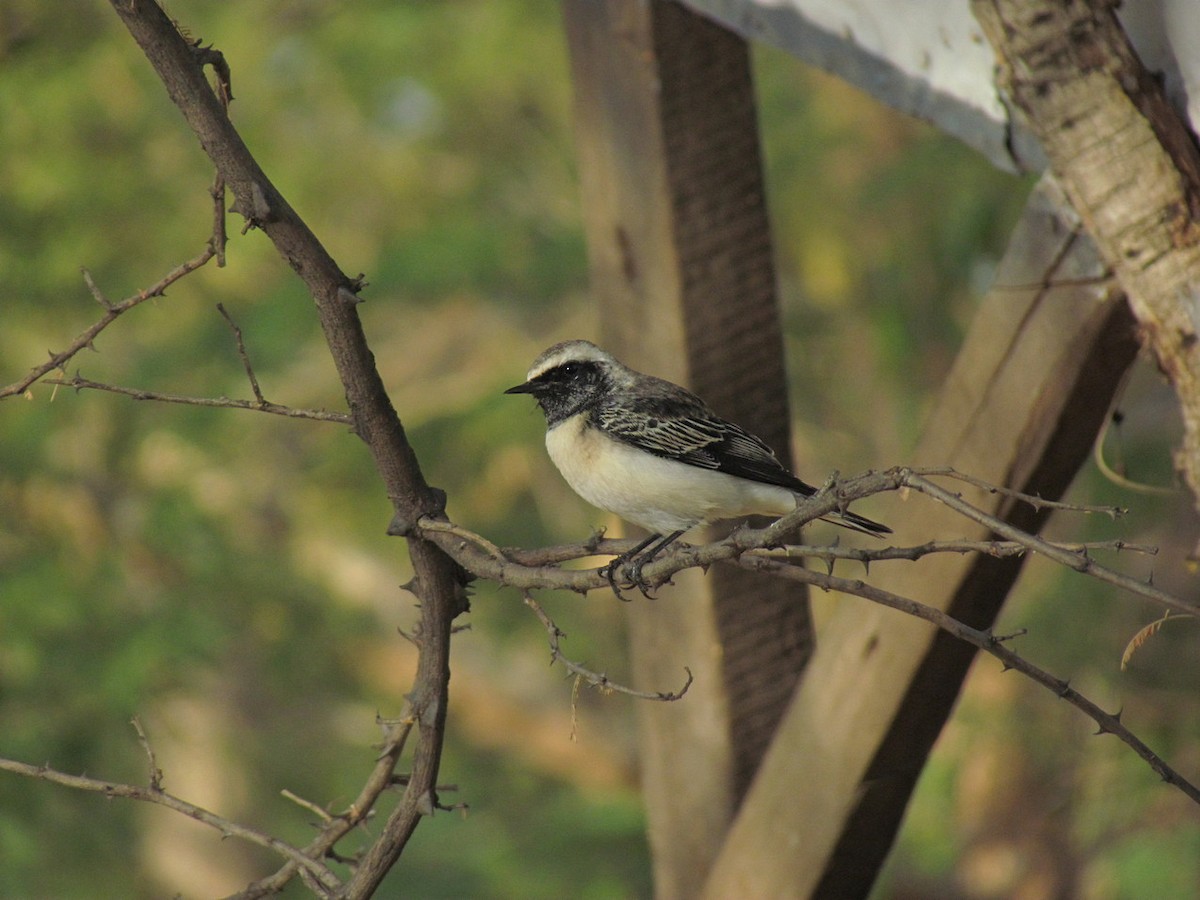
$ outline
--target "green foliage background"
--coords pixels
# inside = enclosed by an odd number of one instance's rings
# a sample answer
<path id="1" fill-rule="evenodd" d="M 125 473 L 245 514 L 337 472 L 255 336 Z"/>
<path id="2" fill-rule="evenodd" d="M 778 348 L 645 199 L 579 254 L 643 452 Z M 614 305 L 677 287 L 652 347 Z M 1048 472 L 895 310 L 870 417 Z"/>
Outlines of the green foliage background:
<path id="1" fill-rule="evenodd" d="M 396 630 L 415 621 L 402 543 L 382 536 L 390 513 L 362 446 L 341 427 L 36 388 L 0 407 L 0 755 L 117 780 L 143 780 L 145 766 L 128 719 L 139 714 L 157 748 L 169 791 L 302 843 L 313 815 L 279 796 L 283 788 L 331 809 L 349 801 L 371 764 L 376 716 L 398 712 L 414 659 Z M 501 392 L 551 340 L 594 334 L 577 197 L 564 40 L 555 4 L 505 1 L 214 4 L 177 0 L 169 8 L 194 37 L 216 43 L 233 67 L 234 119 L 259 160 L 346 271 L 367 273 L 364 320 L 383 373 L 431 481 L 449 491 L 451 516 L 500 544 L 549 543 L 583 535 L 602 520 L 568 492 L 543 456 L 539 415 Z M 1030 185 L 996 172 L 961 146 L 772 51 L 758 51 L 755 63 L 789 348 L 797 452 L 809 473 L 902 463 Z M 111 298 L 130 295 L 202 248 L 210 227 L 209 165 L 107 3 L 75 4 L 70 15 L 33 0 L 7 0 L 0 14 L 0 379 L 11 382 L 99 316 L 78 271 L 85 265 Z M 455 650 L 450 739 L 442 774 L 472 811 L 426 821 L 380 895 L 435 897 L 625 897 L 651 894 L 630 700 L 582 691 L 573 721 L 571 686 L 548 663 L 542 630 L 511 593 L 481 587 Z M 927 770 L 879 896 L 1187 896 L 1200 882 L 1200 826 L 1192 809 L 1112 739 L 1090 740 L 1082 717 L 984 660 Z M 184 395 L 249 395 L 219 301 L 237 318 L 268 399 L 294 405 L 340 409 L 341 395 L 303 289 L 260 233 L 233 238 L 227 268 L 207 267 L 111 328 L 71 367 L 96 380 Z M 274 860 L 168 813 L 0 776 L 0 896 L 209 896 L 266 873 Z M 1120 674 L 1121 647 L 1156 611 L 1031 565 L 1004 619 L 1031 632 L 1021 649 L 1114 707 L 1185 773 L 1200 773 L 1197 630 L 1190 622 L 1168 627 Z M 1134 497 L 1089 475 L 1080 495 L 1138 508 L 1121 527 L 1095 522 L 1088 532 L 1163 544 L 1159 562 L 1132 562 L 1182 594 L 1196 590 L 1177 564 L 1186 551 L 1186 503 Z M 624 668 L 623 621 L 616 602 L 548 598 L 573 655 L 620 677 Z M 1169 481 L 1170 400 L 1145 376 L 1122 443 L 1129 467 L 1142 480 Z"/>

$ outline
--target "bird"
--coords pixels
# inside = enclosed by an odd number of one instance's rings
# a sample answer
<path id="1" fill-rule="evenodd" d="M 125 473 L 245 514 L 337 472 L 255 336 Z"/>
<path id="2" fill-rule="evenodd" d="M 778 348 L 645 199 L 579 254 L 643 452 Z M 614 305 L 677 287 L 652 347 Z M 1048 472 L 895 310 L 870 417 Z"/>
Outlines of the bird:
<path id="1" fill-rule="evenodd" d="M 791 473 L 763 440 L 716 414 L 699 396 L 667 380 L 635 371 L 595 344 L 585 340 L 568 340 L 549 347 L 534 360 L 524 382 L 506 390 L 506 394 L 532 394 L 545 416 L 547 453 L 571 488 L 586 501 L 648 531 L 649 537 L 602 569 L 617 595 L 616 571 L 627 564 L 628 584 L 647 592 L 640 569 L 687 532 L 703 524 L 752 515 L 781 516 L 793 511 L 800 499 L 815 494 L 817 489 Z M 889 535 L 891 528 L 852 512 L 840 511 L 823 518 L 841 526 L 873 536 Z"/>

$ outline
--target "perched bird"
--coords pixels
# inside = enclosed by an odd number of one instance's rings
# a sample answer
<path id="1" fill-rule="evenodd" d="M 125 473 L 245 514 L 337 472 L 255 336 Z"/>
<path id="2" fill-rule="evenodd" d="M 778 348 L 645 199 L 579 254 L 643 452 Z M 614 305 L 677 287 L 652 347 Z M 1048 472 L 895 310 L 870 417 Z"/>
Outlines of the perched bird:
<path id="1" fill-rule="evenodd" d="M 532 363 L 525 382 L 504 392 L 533 394 L 547 419 L 546 445 L 549 455 L 570 486 L 586 501 L 652 533 L 644 542 L 606 567 L 606 574 L 615 589 L 614 569 L 636 558 L 630 577 L 632 584 L 644 590 L 640 569 L 684 533 L 701 524 L 755 514 L 781 516 L 795 509 L 799 498 L 815 494 L 817 489 L 791 474 L 762 440 L 716 415 L 699 397 L 671 382 L 637 372 L 587 340 L 571 340 L 551 346 Z M 888 527 L 851 512 L 831 513 L 827 520 L 851 529 L 876 536 L 892 532 Z"/>

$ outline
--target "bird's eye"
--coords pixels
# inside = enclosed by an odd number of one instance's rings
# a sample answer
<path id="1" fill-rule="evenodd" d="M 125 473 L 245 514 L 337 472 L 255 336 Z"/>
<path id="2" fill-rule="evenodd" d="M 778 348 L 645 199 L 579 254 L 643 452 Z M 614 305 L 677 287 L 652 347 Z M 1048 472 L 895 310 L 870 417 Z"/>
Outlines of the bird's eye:
<path id="1" fill-rule="evenodd" d="M 560 367 L 562 373 L 568 377 L 573 377 L 577 375 L 580 370 L 579 364 L 572 362 L 568 362 Z"/>

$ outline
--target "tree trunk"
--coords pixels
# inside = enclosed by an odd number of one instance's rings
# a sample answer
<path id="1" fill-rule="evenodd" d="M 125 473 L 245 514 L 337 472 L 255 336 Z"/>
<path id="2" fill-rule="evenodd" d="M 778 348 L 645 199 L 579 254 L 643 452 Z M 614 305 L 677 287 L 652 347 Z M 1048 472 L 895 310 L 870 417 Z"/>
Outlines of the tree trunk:
<path id="1" fill-rule="evenodd" d="M 972 8 L 999 57 L 998 82 L 1041 143 L 1053 171 L 1128 296 L 1145 342 L 1179 395 L 1185 434 L 1175 464 L 1200 503 L 1200 339 L 1200 155 L 1193 134 L 1165 97 L 1160 81 L 1142 66 L 1115 16 L 1116 5 L 1096 0 L 973 0 Z"/>
<path id="2" fill-rule="evenodd" d="M 591 273 L 604 343 L 629 364 L 693 387 L 717 410 L 763 437 L 787 460 L 789 424 L 782 342 L 747 45 L 740 38 L 673 3 L 570 1 L 565 6 L 575 90 L 575 116 Z M 687 572 L 650 602 L 639 599 L 629 607 L 636 684 L 649 688 L 677 684 L 687 665 L 697 678 L 683 703 L 640 705 L 643 779 L 658 896 L 695 897 L 768 745 L 812 648 L 807 598 L 801 587 L 727 566 L 707 573 Z"/>

